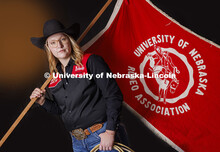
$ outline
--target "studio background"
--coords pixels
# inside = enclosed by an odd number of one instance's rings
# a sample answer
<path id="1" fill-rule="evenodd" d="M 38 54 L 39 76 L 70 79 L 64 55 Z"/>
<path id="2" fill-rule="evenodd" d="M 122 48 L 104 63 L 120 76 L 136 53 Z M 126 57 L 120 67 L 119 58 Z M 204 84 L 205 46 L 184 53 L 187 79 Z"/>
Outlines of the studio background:
<path id="1" fill-rule="evenodd" d="M 35 87 L 39 87 L 45 82 L 44 73 L 49 71 L 47 60 L 46 53 L 32 45 L 30 41 L 30 37 L 34 36 L 38 37 L 42 36 L 42 30 L 44 22 L 49 19 L 55 18 L 61 21 L 67 26 L 75 22 L 81 23 L 81 34 L 106 2 L 108 0 L 16 0 L 0 1 L 0 20 L 1 18 L 0 31 L 1 35 L 0 39 L 1 51 L 0 67 L 1 71 L 0 78 L 0 138 L 4 137 L 3 136 L 25 107 L 28 103 L 30 94 Z M 62 123 L 57 116 L 47 113 L 41 108 L 34 106 L 22 120 L 0 149 L 3 152 L 12 152 L 16 151 L 31 152 L 39 151 L 42 152 L 72 152 L 71 140 Z M 220 28 L 219 16 L 220 12 L 218 6 L 217 0 L 202 1 L 196 0 L 192 1 L 186 0 L 182 1 L 168 0 L 151 0 L 154 4 L 180 23 L 198 34 L 220 45 Z M 171 152 L 175 150 L 156 136 L 150 130 L 145 127 L 143 123 L 124 107 L 122 113 L 122 120 L 126 127 L 128 134 L 131 147 L 137 152 L 143 152 L 147 151 L 151 152 Z M 116 0 L 113 1 L 91 30 L 80 44 L 82 46 L 100 31 L 104 28 L 110 16 L 116 2 Z"/>

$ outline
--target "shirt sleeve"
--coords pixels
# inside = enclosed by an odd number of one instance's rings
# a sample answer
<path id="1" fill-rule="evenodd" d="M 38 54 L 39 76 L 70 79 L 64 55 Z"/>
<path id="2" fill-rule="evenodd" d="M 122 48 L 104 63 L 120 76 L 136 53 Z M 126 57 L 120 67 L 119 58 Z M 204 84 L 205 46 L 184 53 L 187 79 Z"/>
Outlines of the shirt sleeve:
<path id="1" fill-rule="evenodd" d="M 119 119 L 121 111 L 122 106 L 123 96 L 119 87 L 117 84 L 116 80 L 113 78 L 106 78 L 106 73 L 111 73 L 111 71 L 107 64 L 106 63 L 103 58 L 97 55 L 94 54 L 90 56 L 87 62 L 87 68 L 89 72 L 89 73 L 93 74 L 93 78 L 96 83 L 97 86 L 99 87 L 106 102 L 107 125 L 106 129 L 109 130 L 116 130 L 116 128 L 119 123 Z M 103 78 L 96 78 L 96 74 L 100 74 L 103 73 Z"/>
<path id="2" fill-rule="evenodd" d="M 42 106 L 47 112 L 55 114 L 61 114 L 61 110 L 58 105 L 53 99 L 51 96 L 53 95 L 51 93 L 50 95 L 49 89 L 46 88 L 45 102 L 44 103 Z"/>

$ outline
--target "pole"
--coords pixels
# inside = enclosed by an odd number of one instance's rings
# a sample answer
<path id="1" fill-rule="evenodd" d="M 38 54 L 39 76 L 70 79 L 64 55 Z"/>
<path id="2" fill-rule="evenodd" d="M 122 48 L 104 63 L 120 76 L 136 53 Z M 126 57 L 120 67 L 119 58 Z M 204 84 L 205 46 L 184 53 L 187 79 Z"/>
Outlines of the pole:
<path id="1" fill-rule="evenodd" d="M 9 129 L 3 137 L 0 142 L 0 148 L 3 145 L 6 140 L 16 127 L 28 111 L 35 102 L 37 99 L 38 98 L 33 98 L 28 104 L 16 120 Z M 108 0 L 106 3 L 99 12 L 88 26 L 86 29 L 78 39 L 77 42 L 80 43 L 81 41 L 92 27 L 96 22 L 99 18 L 109 5 L 112 1 L 113 0 Z M 41 87 L 40 89 L 42 90 L 46 88 L 46 87 L 50 82 L 52 80 L 53 76 L 51 73 L 48 79 L 47 79 Z"/>
<path id="2" fill-rule="evenodd" d="M 112 1 L 113 0 L 108 0 L 104 6 L 102 8 L 91 22 L 87 27 L 85 30 L 78 39 L 77 42 L 80 43 L 81 41 L 92 27 L 96 22 L 99 18 L 109 5 Z"/>
<path id="3" fill-rule="evenodd" d="M 25 115 L 37 99 L 38 98 L 33 98 L 25 108 L 16 120 L 12 125 L 10 128 L 1 140 L 0 143 L 0 147 L 2 146 L 5 141 L 15 128 L 19 123 L 21 120 Z M 50 76 L 44 83 L 41 87 L 42 90 L 45 89 L 45 88 L 51 80 L 53 78 L 52 73 Z"/>

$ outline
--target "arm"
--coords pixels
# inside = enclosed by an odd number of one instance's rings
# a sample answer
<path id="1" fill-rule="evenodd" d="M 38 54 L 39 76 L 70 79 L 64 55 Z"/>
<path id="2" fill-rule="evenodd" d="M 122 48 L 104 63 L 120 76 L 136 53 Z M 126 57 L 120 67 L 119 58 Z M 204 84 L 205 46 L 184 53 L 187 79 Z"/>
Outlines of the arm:
<path id="1" fill-rule="evenodd" d="M 106 72 L 111 73 L 111 71 L 107 64 L 105 62 L 102 57 L 98 56 L 93 54 L 93 55 L 90 56 L 87 63 L 87 67 L 90 73 L 93 74 L 93 77 L 97 85 L 100 89 L 106 102 L 106 107 L 107 121 L 107 125 L 106 129 L 109 130 L 115 131 L 116 127 L 119 122 L 119 118 L 122 106 L 123 96 L 119 88 L 115 79 L 111 78 L 106 78 Z M 95 75 L 100 73 L 104 73 L 103 78 L 95 78 Z"/>
<path id="2" fill-rule="evenodd" d="M 100 89 L 106 102 L 106 107 L 107 121 L 106 132 L 100 134 L 101 140 L 99 148 L 101 150 L 112 150 L 112 149 L 114 142 L 115 131 L 117 126 L 119 122 L 119 118 L 122 106 L 123 97 L 119 87 L 118 86 L 116 81 L 112 78 L 106 78 L 106 73 L 111 73 L 110 69 L 103 59 L 99 56 L 95 55 L 91 55 L 88 60 L 87 64 L 87 68 L 92 75 L 93 73 L 93 77 L 97 85 Z M 100 74 L 103 73 L 103 78 L 98 78 L 100 79 L 95 78 L 95 74 Z"/>
<path id="3" fill-rule="evenodd" d="M 56 102 L 55 102 L 53 97 L 49 90 L 50 89 L 46 89 L 45 98 L 45 102 L 41 105 L 47 112 L 55 114 L 61 114 L 61 110 Z"/>
<path id="4" fill-rule="evenodd" d="M 60 114 L 61 112 L 61 111 L 56 102 L 52 101 L 48 93 L 49 92 L 45 90 L 47 89 L 42 90 L 39 88 L 35 88 L 30 97 L 30 99 L 37 98 L 36 103 L 38 103 L 40 105 L 48 112 L 56 114 Z"/>

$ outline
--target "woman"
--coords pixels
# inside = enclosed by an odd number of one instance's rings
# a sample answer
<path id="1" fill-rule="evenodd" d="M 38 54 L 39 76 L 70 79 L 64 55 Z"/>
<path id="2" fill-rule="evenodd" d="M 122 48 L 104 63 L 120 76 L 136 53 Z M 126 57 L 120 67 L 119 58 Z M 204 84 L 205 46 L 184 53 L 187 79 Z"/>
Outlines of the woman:
<path id="1" fill-rule="evenodd" d="M 45 96 L 47 90 L 40 90 L 39 88 L 35 88 L 30 97 L 30 99 L 35 98 L 39 98 L 35 101 L 49 112 L 55 113 L 60 115 L 64 123 L 67 130 L 71 133 L 73 144 L 73 148 L 74 152 L 81 151 L 89 151 L 98 144 L 100 144 L 99 149 L 104 151 L 108 150 L 111 151 L 113 146 L 114 140 L 126 144 L 127 142 L 126 135 L 123 129 L 119 123 L 119 117 L 122 105 L 123 97 L 121 92 L 115 80 L 105 77 L 106 73 L 111 72 L 108 66 L 102 58 L 94 54 L 85 54 L 80 49 L 75 40 L 79 33 L 79 24 L 73 24 L 70 28 L 66 28 L 58 21 L 53 19 L 46 22 L 43 29 L 44 36 L 39 38 L 31 38 L 31 42 L 36 46 L 42 49 L 45 49 L 47 53 L 49 64 L 50 72 L 59 72 L 59 74 L 73 74 L 84 75 L 89 74 L 93 76 L 92 79 L 86 78 L 53 78 L 48 87 L 48 90 L 53 94 L 51 98 Z M 100 74 L 103 73 L 103 78 L 96 78 L 96 74 Z M 121 139 L 125 139 L 122 142 Z"/>

